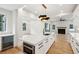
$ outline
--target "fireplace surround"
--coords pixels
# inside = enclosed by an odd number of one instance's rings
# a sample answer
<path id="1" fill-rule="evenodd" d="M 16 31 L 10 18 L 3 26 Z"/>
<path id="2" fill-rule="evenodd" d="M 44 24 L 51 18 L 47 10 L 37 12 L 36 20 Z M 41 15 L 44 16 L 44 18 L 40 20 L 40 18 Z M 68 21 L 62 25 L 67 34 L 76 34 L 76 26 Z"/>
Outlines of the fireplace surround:
<path id="1" fill-rule="evenodd" d="M 66 27 L 58 27 L 57 32 L 58 30 L 58 34 L 66 34 Z"/>

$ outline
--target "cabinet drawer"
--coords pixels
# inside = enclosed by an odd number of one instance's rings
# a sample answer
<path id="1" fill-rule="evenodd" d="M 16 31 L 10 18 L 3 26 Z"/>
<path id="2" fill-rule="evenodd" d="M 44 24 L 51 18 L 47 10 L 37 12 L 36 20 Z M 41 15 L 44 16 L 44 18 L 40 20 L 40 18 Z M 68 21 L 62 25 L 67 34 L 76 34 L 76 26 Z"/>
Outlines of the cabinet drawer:
<path id="1" fill-rule="evenodd" d="M 39 46 L 38 47 L 38 43 L 35 47 L 35 53 L 38 54 L 43 54 L 44 52 L 44 48 L 45 50 L 44 46 L 45 48 L 44 44 L 43 44 Z"/>
<path id="2" fill-rule="evenodd" d="M 36 46 L 36 49 L 41 49 L 44 45 L 44 41 L 39 42 Z"/>
<path id="3" fill-rule="evenodd" d="M 43 45 L 43 41 L 39 43 L 38 42 L 38 46 L 39 46 Z"/>
<path id="4" fill-rule="evenodd" d="M 49 39 L 47 39 L 43 42 L 48 43 L 49 41 Z"/>
<path id="5" fill-rule="evenodd" d="M 76 41 L 76 45 L 79 46 L 79 43 L 77 42 Z"/>
<path id="6" fill-rule="evenodd" d="M 76 49 L 77 53 L 79 53 L 79 49 L 77 47 Z"/>
<path id="7" fill-rule="evenodd" d="M 42 45 L 37 48 L 40 49 L 45 45 Z"/>

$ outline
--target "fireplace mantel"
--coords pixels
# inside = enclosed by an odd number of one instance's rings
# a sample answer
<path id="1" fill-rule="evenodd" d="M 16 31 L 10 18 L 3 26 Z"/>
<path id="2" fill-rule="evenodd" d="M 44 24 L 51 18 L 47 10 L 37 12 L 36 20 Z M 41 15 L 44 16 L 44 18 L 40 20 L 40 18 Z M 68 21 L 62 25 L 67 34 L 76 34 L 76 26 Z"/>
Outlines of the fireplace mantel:
<path id="1" fill-rule="evenodd" d="M 56 27 L 59 29 L 66 29 L 68 27 Z"/>

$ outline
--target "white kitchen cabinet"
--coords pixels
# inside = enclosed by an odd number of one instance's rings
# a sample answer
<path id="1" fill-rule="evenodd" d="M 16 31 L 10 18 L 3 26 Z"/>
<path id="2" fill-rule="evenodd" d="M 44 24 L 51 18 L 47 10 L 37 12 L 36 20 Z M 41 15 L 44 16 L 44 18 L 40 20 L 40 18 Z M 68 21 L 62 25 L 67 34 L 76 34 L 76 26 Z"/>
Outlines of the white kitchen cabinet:
<path id="1" fill-rule="evenodd" d="M 47 52 L 50 47 L 50 39 L 48 38 L 44 40 L 45 47 L 44 51 L 45 51 L 46 54 Z"/>
<path id="2" fill-rule="evenodd" d="M 46 54 L 49 49 L 54 42 L 55 40 L 56 34 L 54 32 L 50 35 L 45 35 L 37 36 L 35 35 L 23 36 L 23 42 L 27 44 L 32 45 L 36 48 L 32 49 L 35 51 L 35 54 Z M 20 48 L 22 45 L 19 45 Z M 28 51 L 24 52 L 27 53 L 27 52 Z M 30 49 L 29 51 L 31 52 Z M 26 48 L 25 50 L 27 50 Z"/>
<path id="3" fill-rule="evenodd" d="M 73 39 L 72 37 L 70 43 L 74 53 L 76 53 L 75 44 L 74 40 Z"/>
<path id="4" fill-rule="evenodd" d="M 41 36 L 39 37 L 39 36 L 33 36 L 33 35 L 32 36 L 26 36 L 23 38 L 24 40 L 23 41 L 25 43 L 30 45 L 33 45 L 35 48 L 33 49 L 35 51 L 35 54 L 46 54 L 47 52 L 55 40 L 55 33 L 52 34 L 51 35 L 46 35 L 46 36 L 43 35 L 43 36 Z M 25 49 L 26 51 L 27 49 Z M 29 50 L 31 52 L 31 51 Z M 27 39 L 26 38 L 27 38 Z M 27 47 L 26 48 L 27 48 Z M 26 52 L 27 52 L 27 51 Z"/>
<path id="5" fill-rule="evenodd" d="M 74 49 L 74 53 L 79 53 L 79 43 L 78 45 L 79 42 L 76 41 L 74 37 L 73 40 L 74 38 L 73 43 Z"/>
<path id="6" fill-rule="evenodd" d="M 23 42 L 22 38 L 19 38 L 17 44 L 18 42 L 18 48 L 22 50 L 23 50 Z"/>
<path id="7" fill-rule="evenodd" d="M 45 44 L 44 45 L 44 40 L 35 45 L 35 54 L 44 54 Z"/>
<path id="8" fill-rule="evenodd" d="M 55 34 L 51 35 L 50 34 L 47 38 L 47 36 L 40 42 L 36 45 L 35 46 L 35 53 L 38 54 L 43 54 L 47 53 L 47 52 L 53 43 L 54 43 L 55 39 Z"/>
<path id="9" fill-rule="evenodd" d="M 70 43 L 74 53 L 79 53 L 79 41 L 77 39 L 79 38 L 75 37 L 73 37 L 75 36 L 70 34 Z"/>

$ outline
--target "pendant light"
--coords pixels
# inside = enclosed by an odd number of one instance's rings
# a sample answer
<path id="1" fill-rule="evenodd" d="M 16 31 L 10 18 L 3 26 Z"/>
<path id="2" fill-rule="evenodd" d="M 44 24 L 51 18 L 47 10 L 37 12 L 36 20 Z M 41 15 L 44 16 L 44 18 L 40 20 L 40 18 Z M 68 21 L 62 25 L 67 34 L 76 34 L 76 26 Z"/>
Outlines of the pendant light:
<path id="1" fill-rule="evenodd" d="M 46 15 L 46 10 L 47 8 L 43 3 L 42 6 L 43 6 L 45 10 L 45 14 L 39 16 L 39 18 L 42 20 L 40 21 L 47 20 L 50 18 Z"/>

